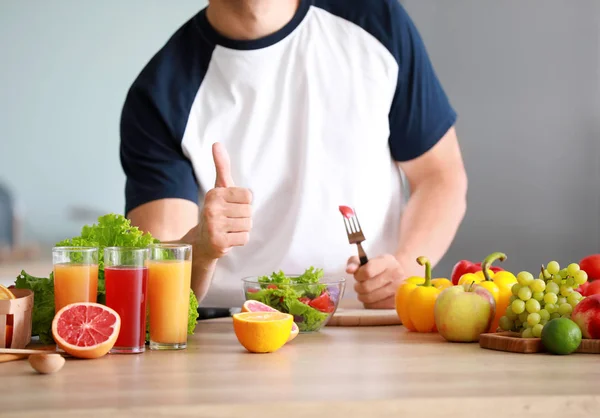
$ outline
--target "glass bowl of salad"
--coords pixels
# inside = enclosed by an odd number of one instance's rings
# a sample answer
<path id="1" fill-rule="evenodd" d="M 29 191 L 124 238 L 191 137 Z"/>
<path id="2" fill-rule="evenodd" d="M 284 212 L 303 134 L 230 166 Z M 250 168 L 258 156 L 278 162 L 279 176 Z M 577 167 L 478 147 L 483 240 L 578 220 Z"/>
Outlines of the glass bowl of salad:
<path id="1" fill-rule="evenodd" d="M 263 303 L 281 312 L 290 314 L 294 316 L 294 321 L 299 329 L 300 333 L 307 333 L 316 332 L 325 326 L 336 310 L 340 300 L 343 296 L 345 288 L 345 278 L 325 278 L 322 270 L 311 267 L 300 275 L 287 275 L 280 271 L 270 275 L 249 277 L 242 279 L 244 296 L 246 300 L 255 300 Z"/>

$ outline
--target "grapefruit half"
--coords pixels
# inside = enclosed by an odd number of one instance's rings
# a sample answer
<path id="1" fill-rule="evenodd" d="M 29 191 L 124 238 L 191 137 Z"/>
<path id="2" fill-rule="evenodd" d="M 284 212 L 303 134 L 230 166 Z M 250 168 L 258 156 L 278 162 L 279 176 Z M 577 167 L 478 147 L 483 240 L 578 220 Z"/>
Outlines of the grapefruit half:
<path id="1" fill-rule="evenodd" d="M 64 307 L 56 313 L 52 323 L 52 335 L 58 346 L 73 357 L 91 359 L 102 357 L 109 352 L 116 342 L 120 330 L 121 320 L 119 314 L 112 309 L 104 305 L 96 303 L 73 303 Z"/>
<path id="2" fill-rule="evenodd" d="M 279 311 L 261 302 L 253 300 L 248 300 L 244 302 L 242 308 L 242 312 L 279 312 Z M 288 342 L 292 341 L 299 333 L 299 329 L 296 323 L 294 321 L 290 335 L 287 341 Z"/>

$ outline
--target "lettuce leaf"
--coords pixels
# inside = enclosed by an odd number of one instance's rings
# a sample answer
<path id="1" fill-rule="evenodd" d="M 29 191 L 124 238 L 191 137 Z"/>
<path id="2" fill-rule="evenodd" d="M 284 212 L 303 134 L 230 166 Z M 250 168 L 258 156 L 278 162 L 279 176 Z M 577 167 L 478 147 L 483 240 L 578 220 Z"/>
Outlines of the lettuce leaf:
<path id="1" fill-rule="evenodd" d="M 151 244 L 160 242 L 150 234 L 142 232 L 139 228 L 132 226 L 129 220 L 122 215 L 114 214 L 108 214 L 98 218 L 97 224 L 83 226 L 80 236 L 62 240 L 55 246 L 73 246 L 77 247 L 94 246 L 99 247 L 98 258 L 99 265 L 98 282 L 98 295 L 97 302 L 105 305 L 104 252 L 104 247 L 118 246 L 144 248 Z M 29 275 L 23 270 L 15 282 L 16 287 L 34 290 L 34 298 L 32 334 L 40 337 L 41 342 L 48 344 L 53 342 L 51 334 L 51 323 L 54 316 L 54 295 L 53 274 L 48 278 L 38 278 Z M 188 334 L 193 334 L 198 316 L 198 302 L 192 290 L 191 292 L 188 319 Z"/>
<path id="2" fill-rule="evenodd" d="M 306 269 L 304 273 L 296 277 L 286 276 L 283 271 L 275 272 L 268 276 L 262 276 L 257 279 L 260 284 L 262 289 L 267 289 L 269 284 L 282 285 L 291 285 L 296 293 L 297 298 L 304 297 L 314 298 L 322 293 L 327 287 L 327 285 L 319 284 L 320 279 L 323 277 L 324 273 L 323 269 L 316 269 L 311 266 L 310 268 Z M 276 295 L 280 297 L 284 295 Z"/>
<path id="3" fill-rule="evenodd" d="M 31 276 L 22 270 L 15 282 L 15 287 L 19 289 L 31 289 L 34 293 L 34 305 L 32 313 L 32 335 L 38 335 L 42 344 L 50 344 L 54 343 L 51 333 L 51 325 L 55 314 L 53 274 L 48 278 L 42 278 Z"/>
<path id="4" fill-rule="evenodd" d="M 298 325 L 300 331 L 311 331 L 320 328 L 322 324 L 329 316 L 329 314 L 320 311 L 310 306 L 303 303 L 297 299 L 292 299 L 288 301 L 288 312 L 296 317 L 302 316 L 303 320 Z"/>
<path id="5" fill-rule="evenodd" d="M 188 316 L 188 329 L 187 331 L 189 335 L 193 335 L 199 315 L 198 310 L 199 304 L 194 292 L 190 289 L 189 305 Z"/>

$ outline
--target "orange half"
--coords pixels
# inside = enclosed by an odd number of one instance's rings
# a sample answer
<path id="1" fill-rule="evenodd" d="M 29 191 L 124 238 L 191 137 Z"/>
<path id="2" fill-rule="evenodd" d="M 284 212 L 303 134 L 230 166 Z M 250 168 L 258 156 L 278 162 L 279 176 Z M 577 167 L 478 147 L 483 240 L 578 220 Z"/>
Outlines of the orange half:
<path id="1" fill-rule="evenodd" d="M 242 312 L 281 312 L 261 302 L 253 300 L 247 300 L 243 305 L 241 309 Z M 292 341 L 299 333 L 299 329 L 295 321 L 292 326 L 292 330 L 288 342 Z"/>
<path id="2" fill-rule="evenodd" d="M 235 333 L 238 340 L 247 350 L 253 353 L 268 353 L 278 351 L 288 340 L 292 331 L 293 321 L 293 315 L 277 312 L 241 312 L 233 315 L 233 324 Z"/>
<path id="3" fill-rule="evenodd" d="M 0 285 L 0 300 L 5 300 L 14 299 L 16 298 L 12 292 L 9 289 L 2 285 Z"/>

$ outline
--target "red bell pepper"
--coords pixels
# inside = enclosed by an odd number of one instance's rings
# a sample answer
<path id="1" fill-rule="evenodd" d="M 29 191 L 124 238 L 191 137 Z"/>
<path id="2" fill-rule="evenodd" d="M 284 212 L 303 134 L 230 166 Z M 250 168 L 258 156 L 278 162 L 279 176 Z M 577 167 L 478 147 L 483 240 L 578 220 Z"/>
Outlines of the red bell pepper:
<path id="1" fill-rule="evenodd" d="M 590 255 L 582 259 L 579 264 L 581 270 L 583 270 L 587 273 L 588 277 L 588 281 L 600 280 L 600 254 L 593 254 L 595 255 Z"/>
<path id="2" fill-rule="evenodd" d="M 470 261 L 466 260 L 462 260 L 456 263 L 452 271 L 451 278 L 453 285 L 457 285 L 461 276 L 467 273 L 474 273 L 482 270 L 481 263 L 474 263 Z M 504 269 L 500 267 L 496 266 L 491 266 L 489 269 L 495 273 L 499 271 L 503 271 Z"/>

